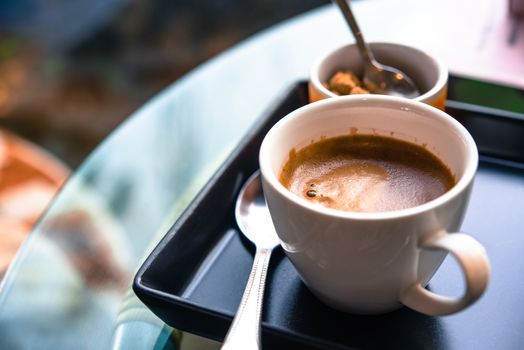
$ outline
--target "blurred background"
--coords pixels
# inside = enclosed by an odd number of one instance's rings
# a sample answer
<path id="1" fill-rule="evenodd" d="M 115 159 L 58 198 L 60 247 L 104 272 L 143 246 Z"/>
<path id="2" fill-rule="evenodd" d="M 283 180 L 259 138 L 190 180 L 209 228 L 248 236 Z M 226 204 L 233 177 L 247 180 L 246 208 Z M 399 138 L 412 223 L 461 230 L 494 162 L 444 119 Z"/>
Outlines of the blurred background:
<path id="1" fill-rule="evenodd" d="M 196 66 L 249 36 L 287 18 L 328 3 L 328 0 L 126 0 L 0 0 L 0 279 L 13 255 L 50 200 L 68 176 L 105 137 L 134 111 L 161 90 Z"/>
<path id="2" fill-rule="evenodd" d="M 325 0 L 251 0 L 247 1 L 231 0 L 1 0 L 0 5 L 0 126 L 38 144 L 51 152 L 73 169 L 78 166 L 88 153 L 117 125 L 152 96 L 195 66 L 245 38 L 281 20 L 329 2 Z"/>

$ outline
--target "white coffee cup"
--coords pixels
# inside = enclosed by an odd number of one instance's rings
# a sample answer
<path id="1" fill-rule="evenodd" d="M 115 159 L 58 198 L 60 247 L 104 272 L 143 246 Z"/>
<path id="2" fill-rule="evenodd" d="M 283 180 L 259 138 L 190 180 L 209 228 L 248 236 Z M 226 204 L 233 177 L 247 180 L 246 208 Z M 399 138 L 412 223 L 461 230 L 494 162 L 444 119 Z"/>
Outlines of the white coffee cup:
<path id="1" fill-rule="evenodd" d="M 263 189 L 275 227 L 284 250 L 306 285 L 319 299 L 336 309 L 352 313 L 373 314 L 388 312 L 405 305 L 427 315 L 445 315 L 460 311 L 478 299 L 487 287 L 490 270 L 488 259 L 483 246 L 468 234 L 458 233 L 465 213 L 478 163 L 478 152 L 473 139 L 466 129 L 454 119 L 440 110 L 422 103 L 402 98 L 379 95 L 352 95 L 315 102 L 295 110 L 274 125 L 264 138 L 259 155 Z M 415 207 L 394 211 L 370 213 L 341 211 L 314 204 L 292 193 L 279 182 L 279 174 L 292 148 L 299 149 L 321 138 L 344 135 L 356 131 L 360 134 L 373 134 L 389 136 L 422 145 L 437 156 L 450 168 L 457 182 L 449 191 L 434 200 Z M 464 273 L 465 293 L 457 298 L 438 295 L 424 288 L 438 268 L 448 252 L 453 255 Z"/>

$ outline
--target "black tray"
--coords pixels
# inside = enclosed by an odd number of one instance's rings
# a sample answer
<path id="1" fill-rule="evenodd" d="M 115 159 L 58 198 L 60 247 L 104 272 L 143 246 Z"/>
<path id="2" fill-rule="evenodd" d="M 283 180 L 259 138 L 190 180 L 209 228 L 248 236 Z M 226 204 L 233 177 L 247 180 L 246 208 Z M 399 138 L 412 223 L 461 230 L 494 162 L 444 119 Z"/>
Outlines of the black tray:
<path id="1" fill-rule="evenodd" d="M 262 327 L 263 348 L 305 349 L 312 348 L 346 349 L 353 348 L 504 349 L 524 349 L 524 284 L 521 278 L 524 274 L 524 119 L 522 114 L 491 109 L 449 100 L 449 112 L 470 130 L 478 144 L 482 157 L 470 205 L 463 226 L 463 231 L 472 234 L 486 247 L 492 266 L 492 277 L 486 294 L 475 304 L 459 314 L 440 318 L 426 316 L 406 308 L 380 316 L 358 316 L 338 312 L 324 305 L 313 296 L 301 281 L 293 267 L 280 249 L 275 252 L 271 260 L 266 289 Z M 257 124 L 185 211 L 137 272 L 133 286 L 135 293 L 160 318 L 173 327 L 216 340 L 223 340 L 237 308 L 251 268 L 254 250 L 238 231 L 233 214 L 234 201 L 241 185 L 257 167 L 259 145 L 267 130 L 279 119 L 291 111 L 305 104 L 307 100 L 306 83 L 298 84 Z M 447 258 L 429 286 L 433 291 L 457 296 L 462 290 L 462 279 L 453 259 Z M 454 85 L 450 83 L 450 97 L 454 97 Z"/>

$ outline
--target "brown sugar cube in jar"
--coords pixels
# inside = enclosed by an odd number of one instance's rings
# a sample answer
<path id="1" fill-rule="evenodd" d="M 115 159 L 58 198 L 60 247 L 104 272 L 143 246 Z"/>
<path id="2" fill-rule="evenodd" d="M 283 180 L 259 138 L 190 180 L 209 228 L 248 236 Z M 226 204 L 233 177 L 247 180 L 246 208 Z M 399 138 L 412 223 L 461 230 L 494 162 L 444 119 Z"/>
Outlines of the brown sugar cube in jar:
<path id="1" fill-rule="evenodd" d="M 347 95 L 351 93 L 352 89 L 361 85 L 361 83 L 359 79 L 353 72 L 349 71 L 337 71 L 332 77 L 329 82 L 329 89 L 336 93 L 340 95 Z"/>
<path id="2" fill-rule="evenodd" d="M 350 94 L 370 94 L 370 91 L 360 86 L 357 86 L 352 89 L 351 90 Z"/>

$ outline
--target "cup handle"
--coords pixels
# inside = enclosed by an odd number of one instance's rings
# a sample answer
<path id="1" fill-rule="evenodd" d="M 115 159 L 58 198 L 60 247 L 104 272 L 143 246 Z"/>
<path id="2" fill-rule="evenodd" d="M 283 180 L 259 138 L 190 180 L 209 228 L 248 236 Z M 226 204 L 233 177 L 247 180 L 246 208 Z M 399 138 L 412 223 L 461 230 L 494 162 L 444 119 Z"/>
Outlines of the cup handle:
<path id="1" fill-rule="evenodd" d="M 401 302 L 410 308 L 425 314 L 433 316 L 437 316 L 448 315 L 459 311 L 465 308 L 474 302 L 482 295 L 486 288 L 488 283 L 490 271 L 489 261 L 484 248 L 479 242 L 469 235 L 462 233 L 456 233 L 451 234 L 445 233 L 439 235 L 430 237 L 420 242 L 421 249 L 436 250 L 443 250 L 451 253 L 455 258 L 463 270 L 466 290 L 463 296 L 457 298 L 453 297 L 441 296 L 426 289 L 418 282 L 409 286 L 401 294 Z"/>

